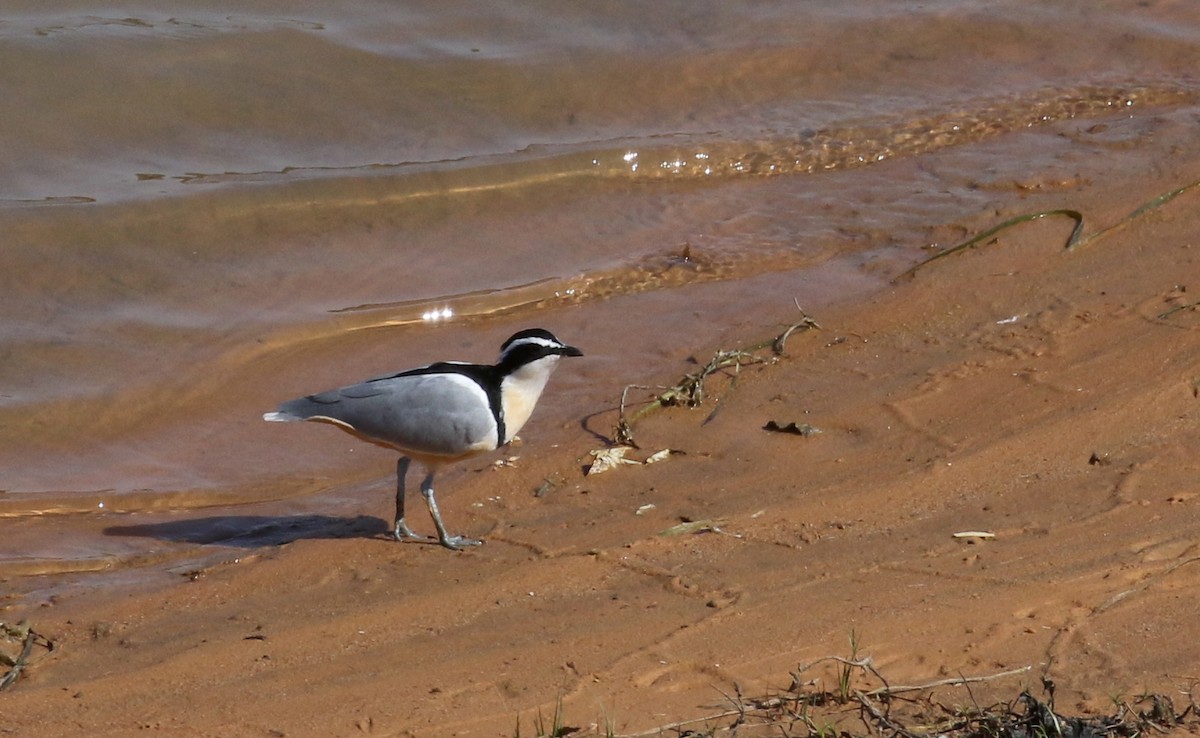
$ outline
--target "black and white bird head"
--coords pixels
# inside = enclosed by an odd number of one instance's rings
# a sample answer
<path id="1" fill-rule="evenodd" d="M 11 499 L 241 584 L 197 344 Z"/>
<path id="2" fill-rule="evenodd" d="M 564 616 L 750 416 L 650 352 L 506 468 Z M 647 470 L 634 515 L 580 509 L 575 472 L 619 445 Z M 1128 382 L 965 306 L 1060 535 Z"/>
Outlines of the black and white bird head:
<path id="1" fill-rule="evenodd" d="M 501 442 L 506 442 L 516 435 L 529 418 L 551 374 L 562 356 L 583 356 L 578 348 L 564 344 L 545 329 L 528 329 L 513 335 L 501 347 L 500 357 L 495 367 L 500 380 L 499 389 L 506 437 Z"/>

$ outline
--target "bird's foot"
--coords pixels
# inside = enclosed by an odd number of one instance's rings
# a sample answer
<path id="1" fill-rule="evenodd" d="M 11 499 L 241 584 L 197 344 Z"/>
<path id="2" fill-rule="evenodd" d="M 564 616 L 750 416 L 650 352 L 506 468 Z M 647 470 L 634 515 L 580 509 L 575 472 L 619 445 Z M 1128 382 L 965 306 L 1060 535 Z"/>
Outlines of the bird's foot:
<path id="1" fill-rule="evenodd" d="M 406 523 L 402 518 L 396 522 L 393 535 L 396 540 L 402 542 L 408 541 L 425 542 L 429 543 L 436 542 L 434 538 L 415 533 Z"/>
<path id="2" fill-rule="evenodd" d="M 440 541 L 443 546 L 455 550 L 461 550 L 470 547 L 483 545 L 483 541 L 478 539 L 473 539 L 462 536 L 445 536 Z"/>

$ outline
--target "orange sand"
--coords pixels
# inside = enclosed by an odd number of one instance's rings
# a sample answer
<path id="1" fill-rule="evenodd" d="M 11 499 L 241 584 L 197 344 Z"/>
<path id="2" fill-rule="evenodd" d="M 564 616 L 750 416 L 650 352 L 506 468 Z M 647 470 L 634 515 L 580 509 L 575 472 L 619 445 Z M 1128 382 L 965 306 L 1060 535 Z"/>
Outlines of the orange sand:
<path id="1" fill-rule="evenodd" d="M 787 687 L 797 664 L 847 651 L 852 630 L 880 670 L 899 683 L 1033 667 L 1027 674 L 979 686 L 976 698 L 1010 698 L 1045 673 L 1057 682 L 1060 711 L 1110 711 L 1112 696 L 1151 690 L 1170 694 L 1200 679 L 1196 594 L 1200 583 L 1200 311 L 1164 311 L 1200 298 L 1200 230 L 1187 197 L 1073 254 L 1059 250 L 1066 224 L 1046 221 L 1009 230 L 995 243 L 931 265 L 913 280 L 852 304 L 832 304 L 814 315 L 824 329 L 793 335 L 783 361 L 743 369 L 734 385 L 714 379 L 705 408 L 656 412 L 635 428 L 645 452 L 669 447 L 687 452 L 660 464 L 583 477 L 587 451 L 601 444 L 585 430 L 609 433 L 615 413 L 549 389 L 555 412 L 535 415 L 516 466 L 461 475 L 440 501 L 453 530 L 489 539 L 482 549 L 463 553 L 369 537 L 303 540 L 217 565 L 168 586 L 69 594 L 30 612 L 0 612 L 6 621 L 27 617 L 59 646 L 0 698 L 0 735 L 339 736 L 501 736 L 532 733 L 537 711 L 549 717 L 560 694 L 569 725 L 612 722 L 618 733 L 633 733 L 723 710 L 721 691 L 760 694 Z M 694 368 L 674 355 L 621 382 L 668 383 Z M 792 315 L 757 316 L 738 330 L 748 343 L 774 335 Z M 824 432 L 809 438 L 764 432 L 766 421 L 810 423 Z M 719 521 L 721 532 L 660 536 L 682 519 Z M 387 462 L 383 461 L 372 515 L 389 516 Z M 723 337 L 697 336 L 694 356 L 706 361 Z M 972 542 L 952 537 L 965 530 L 992 532 L 995 539 Z M 555 474 L 564 482 L 539 498 L 531 492 Z"/>

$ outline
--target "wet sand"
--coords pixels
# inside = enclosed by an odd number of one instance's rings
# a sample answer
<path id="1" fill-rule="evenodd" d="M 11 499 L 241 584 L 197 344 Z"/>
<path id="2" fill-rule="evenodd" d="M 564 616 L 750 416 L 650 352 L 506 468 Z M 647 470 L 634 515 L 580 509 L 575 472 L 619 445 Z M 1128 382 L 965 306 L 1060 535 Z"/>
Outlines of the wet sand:
<path id="1" fill-rule="evenodd" d="M 362 447 L 380 471 L 354 491 L 357 514 L 315 522 L 300 515 L 265 515 L 290 543 L 219 550 L 223 561 L 127 586 L 70 589 L 0 610 L 5 621 L 26 617 L 57 646 L 52 654 L 37 652 L 25 677 L 0 699 L 3 731 L 19 735 L 329 736 L 508 736 L 561 706 L 570 725 L 611 722 L 618 733 L 634 733 L 724 710 L 722 692 L 755 695 L 785 688 L 797 664 L 848 652 L 851 632 L 886 676 L 901 683 L 1033 667 L 1028 673 L 977 686 L 976 699 L 1011 698 L 1044 675 L 1056 681 L 1062 711 L 1111 711 L 1111 697 L 1155 690 L 1174 695 L 1196 681 L 1195 592 L 1200 585 L 1200 456 L 1200 314 L 1194 304 L 1200 241 L 1194 191 L 1073 253 L 1060 250 L 1070 223 L 1048 219 L 1006 230 L 992 243 L 926 267 L 912 280 L 849 302 L 816 297 L 806 306 L 823 329 L 792 335 L 780 362 L 743 368 L 734 383 L 713 377 L 704 407 L 654 412 L 634 428 L 644 453 L 666 447 L 686 452 L 659 464 L 584 477 L 587 454 L 611 433 L 622 383 L 669 384 L 717 351 L 774 336 L 798 315 L 788 305 L 800 285 L 781 272 L 736 282 L 678 288 L 670 299 L 743 299 L 745 321 L 706 329 L 702 316 L 668 336 L 654 361 L 624 367 L 618 357 L 623 330 L 647 339 L 661 291 L 580 305 L 557 315 L 552 329 L 590 354 L 560 368 L 509 467 L 477 463 L 443 481 L 441 509 L 453 529 L 489 540 L 466 554 L 387 541 L 389 455 Z M 1069 198 L 1087 205 L 1092 230 L 1133 208 L 1112 190 L 1078 189 Z M 766 421 L 810 423 L 824 432 L 808 438 L 763 431 Z M 660 535 L 683 520 L 715 520 L 721 532 Z M 170 539 L 169 521 L 124 533 Z M 992 540 L 957 539 L 960 531 L 990 531 Z M 533 494 L 547 477 L 559 483 L 539 497 Z M 502 335 L 512 326 L 498 319 L 487 332 Z M 330 443 L 332 429 L 304 429 Z"/>
<path id="2" fill-rule="evenodd" d="M 1072 223 L 1059 216 L 1015 227 L 894 287 L 888 281 L 925 255 L 1018 214 L 1065 208 L 1083 211 L 1089 235 L 1198 175 L 1200 21 L 1194 4 L 823 2 L 668 6 L 633 2 L 408 4 L 208 2 L 185 9 L 137 0 L 115 12 L 40 1 L 0 22 L 0 84 L 14 93 L 0 123 L 0 622 L 28 620 L 57 647 L 34 650 L 27 673 L 0 697 L 0 735 L 510 735 L 562 701 L 567 722 L 635 733 L 725 710 L 724 695 L 785 689 L 797 664 L 848 651 L 851 633 L 887 676 L 901 683 L 1030 667 L 1020 676 L 979 685 L 970 699 L 1009 698 L 1050 675 L 1062 710 L 1111 710 L 1113 695 L 1183 689 L 1195 681 L 1197 312 L 1196 281 L 1196 189 L 1069 255 L 1060 248 Z M 490 542 L 465 554 L 387 541 L 395 457 L 325 426 L 263 424 L 260 413 L 291 397 L 439 359 L 489 361 L 508 334 L 539 324 L 587 352 L 558 371 L 519 446 L 440 474 L 439 498 L 452 529 Z M 768 339 L 798 319 L 798 302 L 824 329 L 791 336 L 784 359 L 709 381 L 705 407 L 656 412 L 635 428 L 644 450 L 679 449 L 667 462 L 585 478 L 588 453 L 610 439 L 623 386 L 669 384 L 720 350 Z M 763 431 L 765 422 L 814 424 L 824 432 L 808 438 Z M 709 521 L 707 533 L 660 536 L 682 520 Z"/>

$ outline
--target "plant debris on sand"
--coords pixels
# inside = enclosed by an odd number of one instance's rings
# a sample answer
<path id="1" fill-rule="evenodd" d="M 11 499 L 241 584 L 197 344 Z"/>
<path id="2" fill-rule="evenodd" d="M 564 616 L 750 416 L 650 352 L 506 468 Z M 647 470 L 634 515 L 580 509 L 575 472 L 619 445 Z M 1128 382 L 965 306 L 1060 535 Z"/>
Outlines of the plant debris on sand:
<path id="1" fill-rule="evenodd" d="M 620 738 L 648 738 L 655 735 L 694 738 L 722 736 L 796 738 L 850 738 L 882 736 L 898 738 L 1132 738 L 1146 734 L 1195 734 L 1200 728 L 1200 714 L 1190 689 L 1180 692 L 1188 704 L 1180 711 L 1170 696 L 1148 693 L 1129 700 L 1114 698 L 1110 714 L 1071 716 L 1060 714 L 1054 703 L 1055 682 L 1041 678 L 1041 699 L 1024 686 L 1013 700 L 979 704 L 971 685 L 1015 679 L 1030 674 L 1030 666 L 982 676 L 961 676 L 912 685 L 891 685 L 874 665 L 870 656 L 859 657 L 853 636 L 851 658 L 826 657 L 794 669 L 791 685 L 780 693 L 759 697 L 745 696 L 735 684 L 734 695 L 721 692 L 727 707 L 720 712 L 634 734 L 615 734 L 607 720 L 604 735 Z M 538 737 L 599 735 L 598 729 L 563 727 L 562 715 L 556 714 L 552 733 L 539 729 Z"/>
<path id="2" fill-rule="evenodd" d="M 1115 700 L 1111 714 L 1088 716 L 1064 716 L 1055 709 L 1053 681 L 1042 679 L 1043 700 L 1024 687 L 1015 699 L 985 705 L 977 702 L 970 685 L 1027 674 L 1029 667 L 981 677 L 958 677 L 909 686 L 890 685 L 873 665 L 870 657 L 855 659 L 832 657 L 797 668 L 791 686 L 780 694 L 752 700 L 739 695 L 727 696 L 733 708 L 717 717 L 707 717 L 705 730 L 676 728 L 678 736 L 720 735 L 801 737 L 814 736 L 899 736 L 903 738 L 1098 738 L 1116 736 L 1131 738 L 1147 732 L 1166 733 L 1174 729 L 1193 730 L 1200 726 L 1200 717 L 1191 693 L 1185 693 L 1189 704 L 1179 712 L 1171 698 L 1162 694 L 1144 695 L 1131 700 Z M 808 678 L 807 671 L 823 664 L 834 664 L 836 684 L 827 688 L 821 678 Z"/>
<path id="3" fill-rule="evenodd" d="M 626 412 L 627 396 L 630 389 L 651 389 L 640 385 L 627 385 L 620 398 L 618 419 L 613 434 L 614 445 L 638 448 L 633 436 L 633 426 L 640 419 L 659 408 L 675 406 L 694 408 L 703 404 L 705 396 L 705 380 L 712 375 L 732 370 L 734 382 L 741 367 L 754 364 L 771 363 L 784 355 L 786 342 L 794 332 L 805 330 L 820 329 L 820 325 L 801 310 L 801 320 L 789 326 L 780 334 L 772 339 L 757 343 L 744 349 L 720 350 L 699 370 L 688 374 L 671 387 L 662 388 L 646 405 L 631 415 Z M 768 349 L 772 352 L 768 356 L 759 353 Z"/>
<path id="4" fill-rule="evenodd" d="M 15 684 L 28 664 L 35 646 L 40 646 L 49 652 L 55 649 L 54 643 L 34 631 L 27 620 L 16 624 L 0 623 L 0 667 L 7 667 L 7 671 L 0 675 L 0 692 Z"/>

